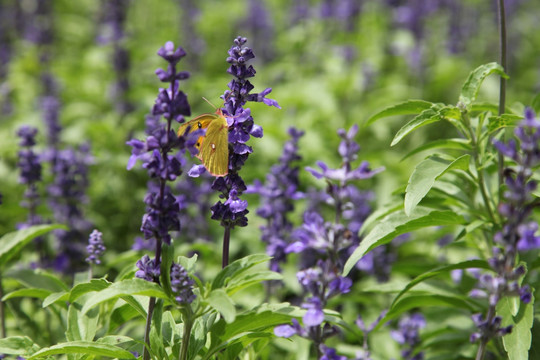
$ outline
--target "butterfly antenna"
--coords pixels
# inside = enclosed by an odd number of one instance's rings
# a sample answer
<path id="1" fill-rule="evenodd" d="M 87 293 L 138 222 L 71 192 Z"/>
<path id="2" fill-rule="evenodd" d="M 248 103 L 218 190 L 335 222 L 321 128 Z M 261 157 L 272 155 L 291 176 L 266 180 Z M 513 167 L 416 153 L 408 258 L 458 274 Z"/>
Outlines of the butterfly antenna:
<path id="1" fill-rule="evenodd" d="M 209 104 L 216 110 L 217 110 L 217 107 L 207 99 L 205 97 L 201 97 Z"/>

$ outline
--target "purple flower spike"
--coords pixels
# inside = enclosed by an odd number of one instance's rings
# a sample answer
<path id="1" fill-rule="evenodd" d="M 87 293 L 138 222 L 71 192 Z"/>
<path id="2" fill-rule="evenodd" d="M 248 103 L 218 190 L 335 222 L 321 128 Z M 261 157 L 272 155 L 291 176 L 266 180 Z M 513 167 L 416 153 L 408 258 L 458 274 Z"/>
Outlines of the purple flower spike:
<path id="1" fill-rule="evenodd" d="M 186 270 L 179 264 L 173 263 L 171 267 L 170 278 L 171 276 L 171 288 L 177 302 L 181 304 L 190 304 L 194 300 L 196 296 L 193 292 L 192 288 L 195 283 L 189 276 Z"/>
<path id="2" fill-rule="evenodd" d="M 242 179 L 238 174 L 253 149 L 246 144 L 252 136 L 257 137 L 262 137 L 263 131 L 261 127 L 255 124 L 249 108 L 243 108 L 248 101 L 262 102 L 272 106 L 278 106 L 274 100 L 267 99 L 266 95 L 270 93 L 271 89 L 266 89 L 258 94 L 250 94 L 254 87 L 248 79 L 254 77 L 256 72 L 252 65 L 248 65 L 249 61 L 255 57 L 254 53 L 249 47 L 245 46 L 247 39 L 242 37 L 238 37 L 234 40 L 234 44 L 228 51 L 227 62 L 231 65 L 226 71 L 234 77 L 228 84 L 229 89 L 222 96 L 225 102 L 222 111 L 227 120 L 229 128 L 229 155 L 229 172 L 224 179 L 217 177 L 211 188 L 222 193 L 221 198 L 226 199 L 224 203 L 220 201 L 212 207 L 212 219 L 219 220 L 222 226 L 230 228 L 247 225 L 247 202 L 239 199 L 246 187 Z M 200 172 L 196 169 L 192 169 L 193 175 Z"/>
<path id="3" fill-rule="evenodd" d="M 102 233 L 96 230 L 93 230 L 89 237 L 89 244 L 86 248 L 89 256 L 86 258 L 86 262 L 93 264 L 101 264 L 100 256 L 104 253 L 106 249 L 103 242 L 102 237 Z"/>
<path id="4" fill-rule="evenodd" d="M 160 90 L 152 110 L 152 115 L 147 116 L 147 141 L 132 139 L 126 143 L 132 147 L 132 153 L 127 166 L 128 170 L 134 167 L 138 159 L 142 161 L 142 166 L 147 172 L 151 180 L 148 184 L 148 192 L 144 199 L 147 209 L 142 219 L 141 229 L 146 240 L 155 241 L 156 249 L 160 247 L 162 242 L 171 243 L 170 231 L 179 231 L 181 227 L 180 220 L 180 206 L 167 183 L 176 180 L 182 173 L 182 168 L 185 162 L 183 155 L 185 148 L 193 148 L 196 142 L 195 136 L 200 136 L 199 131 L 179 138 L 172 127 L 173 121 L 184 122 L 184 116 L 190 115 L 191 111 L 186 95 L 179 88 L 180 80 L 188 78 L 188 74 L 184 72 L 178 72 L 176 66 L 180 59 L 186 55 L 185 51 L 180 47 L 176 49 L 172 42 L 167 42 L 157 53 L 169 63 L 166 71 L 159 69 L 156 73 L 161 81 L 169 83 L 169 87 Z M 159 122 L 162 117 L 165 122 Z"/>

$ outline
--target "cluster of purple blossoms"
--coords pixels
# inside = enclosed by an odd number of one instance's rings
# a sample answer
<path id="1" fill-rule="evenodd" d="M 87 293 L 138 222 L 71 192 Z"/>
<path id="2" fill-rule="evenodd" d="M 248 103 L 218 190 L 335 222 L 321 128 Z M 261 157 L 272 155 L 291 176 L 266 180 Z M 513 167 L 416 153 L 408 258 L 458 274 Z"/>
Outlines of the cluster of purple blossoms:
<path id="1" fill-rule="evenodd" d="M 171 288 L 174 295 L 176 301 L 181 304 L 189 304 L 194 300 L 196 296 L 193 292 L 194 280 L 190 278 L 187 272 L 184 267 L 174 262 L 171 266 L 170 276 L 171 282 Z"/>
<path id="2" fill-rule="evenodd" d="M 420 342 L 419 331 L 427 325 L 424 316 L 419 313 L 414 313 L 400 319 L 398 326 L 399 326 L 399 330 L 392 330 L 391 333 L 392 338 L 400 344 L 406 346 L 401 353 L 404 360 L 422 360 L 425 355 L 421 352 L 415 352 L 415 349 Z"/>
<path id="3" fill-rule="evenodd" d="M 239 36 L 234 40 L 234 44 L 228 52 L 227 62 L 232 65 L 226 71 L 234 77 L 228 84 L 229 88 L 222 97 L 225 102 L 222 111 L 227 120 L 229 131 L 229 171 L 227 176 L 216 178 L 212 185 L 213 190 L 221 192 L 220 198 L 227 200 L 217 202 L 212 208 L 212 219 L 219 220 L 222 226 L 229 229 L 239 226 L 247 226 L 247 202 L 239 198 L 246 189 L 244 181 L 238 174 L 253 149 L 246 144 L 251 136 L 262 138 L 263 132 L 261 127 L 255 124 L 249 108 L 244 108 L 245 104 L 250 101 L 263 103 L 270 106 L 280 107 L 275 100 L 265 98 L 271 91 L 270 87 L 259 93 L 250 94 L 254 87 L 248 79 L 255 77 L 255 70 L 252 65 L 247 65 L 248 61 L 255 57 L 252 50 L 245 46 L 247 39 Z M 189 172 L 191 176 L 199 176 L 204 170 L 204 166 L 200 165 L 192 168 Z"/>
<path id="4" fill-rule="evenodd" d="M 524 119 L 515 130 L 515 135 L 519 141 L 519 145 L 513 138 L 506 143 L 494 140 L 494 146 L 506 157 L 514 161 L 517 166 L 513 168 L 507 168 L 504 173 L 507 190 L 503 194 L 504 202 L 499 205 L 499 213 L 504 217 L 505 221 L 501 230 L 495 234 L 494 239 L 496 245 L 492 250 L 493 256 L 487 260 L 495 274 L 481 274 L 478 279 L 478 287 L 471 292 L 471 296 L 488 298 L 489 307 L 494 309 L 499 301 L 506 296 L 519 296 L 523 303 L 528 303 L 532 300 L 531 290 L 528 285 L 520 286 L 520 280 L 527 270 L 523 265 L 516 266 L 516 255 L 520 252 L 524 252 L 540 248 L 540 236 L 536 235 L 538 228 L 538 224 L 530 219 L 536 202 L 533 192 L 537 187 L 536 181 L 532 179 L 533 171 L 540 163 L 540 120 L 536 118 L 532 109 L 526 108 Z M 511 331 L 511 326 L 501 327 L 501 318 L 494 315 L 495 311 L 490 311 L 491 316 L 485 318 L 480 314 L 473 315 L 473 321 L 479 330 L 471 335 L 471 341 L 480 340 L 485 343 L 495 336 L 501 336 Z"/>
<path id="5" fill-rule="evenodd" d="M 127 15 L 129 0 L 111 0 L 104 3 L 102 11 L 102 22 L 103 26 L 100 28 L 101 32 L 97 37 L 97 41 L 102 44 L 113 43 L 113 58 L 114 72 L 116 76 L 116 81 L 113 87 L 113 99 L 117 111 L 120 115 L 124 115 L 128 113 L 132 110 L 133 106 L 127 99 L 127 93 L 129 89 L 129 81 L 128 77 L 130 66 L 130 62 L 129 53 L 122 43 L 125 36 L 124 26 Z"/>
<path id="6" fill-rule="evenodd" d="M 94 229 L 92 233 L 90 234 L 88 242 L 88 246 L 86 248 L 88 255 L 85 261 L 91 264 L 101 264 L 100 256 L 105 252 L 106 248 L 104 245 L 102 238 L 102 233 L 95 229 Z"/>
<path id="7" fill-rule="evenodd" d="M 255 180 L 253 185 L 248 186 L 247 193 L 256 193 L 260 195 L 261 205 L 257 210 L 257 215 L 267 220 L 267 225 L 261 227 L 262 234 L 261 238 L 267 245 L 267 254 L 273 257 L 270 263 L 270 269 L 274 271 L 281 271 L 280 264 L 286 261 L 286 255 L 285 250 L 290 243 L 290 236 L 294 227 L 287 215 L 294 211 L 294 201 L 303 197 L 302 193 L 298 191 L 299 184 L 298 173 L 300 169 L 292 164 L 302 159 L 298 153 L 298 142 L 300 138 L 305 133 L 294 128 L 289 128 L 289 134 L 292 138 L 285 143 L 283 152 L 278 163 L 272 167 L 266 177 L 264 186 L 259 180 Z"/>
<path id="8" fill-rule="evenodd" d="M 342 166 L 337 169 L 332 169 L 322 162 L 318 162 L 321 171 L 305 168 L 318 179 L 325 179 L 328 184 L 326 202 L 334 207 L 335 217 L 333 222 L 327 221 L 313 208 L 305 212 L 303 225 L 294 231 L 292 237 L 294 241 L 284 249 L 286 253 L 302 253 L 301 271 L 296 274 L 306 294 L 302 307 L 307 310 L 303 318 L 305 330 L 296 323 L 276 327 L 275 332 L 278 336 L 291 336 L 295 334 L 311 339 L 320 354 L 325 339 L 337 333 L 337 328 L 325 322 L 323 310 L 331 297 L 349 292 L 353 283 L 350 278 L 341 276 L 338 269 L 342 269 L 350 251 L 359 244 L 358 232 L 370 209 L 364 198 L 356 196 L 358 190 L 352 185 L 351 181 L 370 178 L 383 169 L 371 170 L 367 162 L 363 162 L 355 169 L 352 164 L 357 159 L 360 146 L 353 140 L 359 128 L 355 125 L 347 132 L 341 128 L 338 132 L 341 139 L 338 151 L 342 159 Z M 334 353 L 325 346 L 324 351 L 329 354 Z M 359 198 L 363 201 L 356 203 Z"/>
<path id="9" fill-rule="evenodd" d="M 28 217 L 26 222 L 18 226 L 22 228 L 43 223 L 42 219 L 37 213 L 37 208 L 40 196 L 37 185 L 42 179 L 42 169 L 41 160 L 38 155 L 34 152 L 33 148 L 36 144 L 35 137 L 38 131 L 35 127 L 23 126 L 18 129 L 17 134 L 21 138 L 19 145 L 21 148 L 18 153 L 19 160 L 17 164 L 20 170 L 19 183 L 27 185 L 24 195 L 25 200 L 20 205 L 28 209 Z"/>
<path id="10" fill-rule="evenodd" d="M 136 277 L 152 282 L 159 282 L 159 278 L 161 273 L 160 267 L 160 263 L 156 263 L 155 259 L 151 259 L 148 255 L 144 255 L 141 259 L 137 261 L 136 266 L 138 269 L 135 274 Z"/>

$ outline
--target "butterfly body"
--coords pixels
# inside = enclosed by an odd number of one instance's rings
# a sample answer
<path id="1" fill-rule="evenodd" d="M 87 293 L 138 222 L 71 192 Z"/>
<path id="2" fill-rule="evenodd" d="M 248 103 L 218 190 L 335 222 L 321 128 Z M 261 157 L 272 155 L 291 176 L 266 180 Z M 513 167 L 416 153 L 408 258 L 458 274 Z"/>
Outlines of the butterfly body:
<path id="1" fill-rule="evenodd" d="M 213 113 L 208 113 L 200 115 L 189 121 L 181 126 L 178 131 L 178 136 L 184 135 L 189 126 L 189 133 L 201 129 L 206 129 L 206 135 L 199 137 L 195 146 L 200 150 L 197 156 L 201 161 L 209 173 L 218 177 L 227 175 L 228 171 L 228 160 L 229 156 L 228 139 L 228 124 L 220 109 Z"/>

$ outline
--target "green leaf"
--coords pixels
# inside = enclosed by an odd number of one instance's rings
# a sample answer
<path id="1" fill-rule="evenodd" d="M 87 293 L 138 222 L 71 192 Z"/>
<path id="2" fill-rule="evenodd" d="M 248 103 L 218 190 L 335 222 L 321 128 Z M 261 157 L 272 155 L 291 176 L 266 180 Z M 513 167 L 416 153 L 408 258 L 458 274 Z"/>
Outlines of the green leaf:
<path id="1" fill-rule="evenodd" d="M 141 279 L 131 279 L 113 283 L 111 286 L 92 295 L 85 304 L 82 310 L 83 314 L 87 312 L 92 308 L 104 302 L 116 299 L 120 297 L 132 295 L 140 295 L 166 299 L 168 299 L 168 296 L 158 284 Z"/>
<path id="2" fill-rule="evenodd" d="M 26 336 L 11 336 L 4 338 L 0 339 L 0 353 L 4 354 L 23 355 L 36 352 L 39 348 L 33 340 Z"/>
<path id="3" fill-rule="evenodd" d="M 375 247 L 389 242 L 394 238 L 399 235 L 425 227 L 464 224 L 465 220 L 462 216 L 450 211 L 437 211 L 418 207 L 408 216 L 402 211 L 391 213 L 380 221 L 364 238 L 347 261 L 344 267 L 343 276 L 346 276 L 361 258 L 370 250 Z"/>
<path id="4" fill-rule="evenodd" d="M 534 296 L 529 304 L 520 303 L 518 298 L 515 298 L 520 305 L 517 314 L 513 315 L 512 306 L 512 300 L 515 299 L 506 297 L 501 300 L 497 307 L 497 313 L 503 317 L 502 326 L 513 325 L 512 332 L 502 337 L 503 344 L 508 356 L 509 360 L 529 359 L 529 350 L 531 346 L 532 336 L 531 332 L 534 319 Z M 534 290 L 531 291 L 534 295 Z"/>
<path id="5" fill-rule="evenodd" d="M 0 268 L 3 268 L 10 259 L 16 255 L 29 243 L 35 238 L 48 232 L 57 229 L 67 229 L 65 226 L 57 224 L 53 224 L 51 225 L 37 225 L 6 234 L 0 238 Z"/>
<path id="6" fill-rule="evenodd" d="M 467 170 L 469 166 L 470 155 L 464 155 L 451 162 L 435 155 L 429 157 L 418 164 L 411 175 L 406 190 L 404 205 L 405 214 L 410 215 L 421 200 L 425 197 L 432 187 L 436 180 L 450 170 L 454 169 Z"/>
<path id="7" fill-rule="evenodd" d="M 68 301 L 69 301 L 69 292 L 65 291 L 51 293 L 50 294 L 50 295 L 45 298 L 42 304 L 42 307 L 45 308 L 56 302 L 64 303 Z"/>
<path id="8" fill-rule="evenodd" d="M 81 313 L 81 310 L 85 301 L 91 295 L 85 295 L 75 302 L 71 303 L 68 309 L 66 335 L 66 339 L 70 341 L 77 341 L 79 340 L 92 341 L 96 333 L 99 317 L 99 309 L 94 308 L 86 313 Z"/>
<path id="9" fill-rule="evenodd" d="M 76 300 L 81 296 L 90 292 L 100 291 L 110 286 L 113 283 L 111 283 L 105 279 L 93 279 L 89 281 L 91 282 L 81 283 L 74 286 L 70 293 L 69 300 L 70 302 L 74 302 Z"/>
<path id="10" fill-rule="evenodd" d="M 216 289 L 211 292 L 209 296 L 206 300 L 211 307 L 220 312 L 223 317 L 227 323 L 231 323 L 235 320 L 236 314 L 236 310 L 233 302 L 227 294 L 223 289 Z"/>
<path id="11" fill-rule="evenodd" d="M 177 262 L 185 268 L 187 272 L 191 274 L 195 272 L 195 268 L 198 257 L 197 253 L 193 254 L 191 258 L 188 258 L 183 256 L 179 256 Z"/>
<path id="12" fill-rule="evenodd" d="M 68 291 L 69 289 L 65 283 L 59 278 L 54 274 L 48 272 L 42 269 L 19 269 L 15 270 L 9 270 L 5 275 L 6 278 L 12 278 L 18 281 L 25 286 L 31 288 L 38 288 L 48 290 L 55 292 Z"/>
<path id="13" fill-rule="evenodd" d="M 23 297 L 38 298 L 43 299 L 50 295 L 52 293 L 48 290 L 31 288 L 29 289 L 22 289 L 16 290 L 5 295 L 1 300 L 3 301 L 14 298 Z"/>
<path id="14" fill-rule="evenodd" d="M 109 333 L 111 333 L 120 326 L 124 325 L 128 321 L 139 315 L 139 313 L 134 307 L 129 304 L 123 304 L 113 310 L 110 316 L 109 329 Z"/>
<path id="15" fill-rule="evenodd" d="M 162 261 L 160 267 L 160 280 L 162 287 L 165 292 L 169 297 L 173 298 L 173 294 L 171 286 L 170 272 L 173 261 L 174 255 L 174 248 L 172 245 L 162 244 Z"/>
<path id="16" fill-rule="evenodd" d="M 502 66 L 494 62 L 486 64 L 480 66 L 471 72 L 469 76 L 463 85 L 459 99 L 460 102 L 464 104 L 467 109 L 471 109 L 471 104 L 475 101 L 480 87 L 485 78 L 490 75 L 494 73 L 499 75 L 504 78 L 509 78 L 504 72 Z"/>
<path id="17" fill-rule="evenodd" d="M 495 116 L 489 117 L 488 122 L 488 133 L 490 134 L 497 130 L 502 128 L 516 126 L 524 117 L 512 114 L 503 114 L 500 116 Z"/>
<path id="18" fill-rule="evenodd" d="M 230 264 L 219 272 L 212 283 L 212 289 L 216 289 L 227 286 L 228 282 L 233 278 L 242 274 L 250 269 L 256 265 L 270 260 L 270 256 L 263 254 L 253 254 L 237 260 Z"/>
<path id="19" fill-rule="evenodd" d="M 432 123 L 436 122 L 442 119 L 442 117 L 440 113 L 432 108 L 430 108 L 423 111 L 418 115 L 402 127 L 396 134 L 392 141 L 390 146 L 393 146 L 400 142 L 403 138 L 411 132 L 418 128 L 426 125 Z"/>
<path id="20" fill-rule="evenodd" d="M 471 150 L 470 141 L 465 139 L 457 138 L 452 139 L 445 139 L 437 140 L 430 142 L 424 144 L 416 148 L 410 152 L 404 157 L 400 160 L 402 161 L 420 152 L 428 150 L 439 149 L 452 149 L 468 151 Z"/>
<path id="21" fill-rule="evenodd" d="M 212 337 L 210 346 L 203 359 L 210 359 L 215 354 L 233 344 L 244 336 L 265 331 L 272 332 L 274 327 L 281 324 L 290 323 L 293 317 L 300 318 L 304 312 L 300 308 L 292 306 L 286 303 L 280 304 L 264 304 L 252 310 L 238 315 L 233 323 L 227 324 L 223 321 L 216 322 L 209 331 Z"/>
<path id="22" fill-rule="evenodd" d="M 226 289 L 229 296 L 235 293 L 240 290 L 256 284 L 259 284 L 264 281 L 275 280 L 282 280 L 283 277 L 284 276 L 276 272 L 264 269 L 266 270 L 261 270 L 251 273 L 243 274 L 240 276 L 233 278 L 228 285 Z"/>
<path id="23" fill-rule="evenodd" d="M 539 114 L 540 112 L 540 93 L 536 94 L 531 103 L 531 106 L 533 110 L 534 110 L 536 114 Z"/>
<path id="24" fill-rule="evenodd" d="M 427 109 L 432 108 L 430 107 L 434 104 L 423 100 L 410 100 L 387 108 L 377 113 L 372 116 L 366 121 L 365 126 L 369 126 L 370 125 L 379 119 L 391 116 L 417 114 Z"/>
<path id="25" fill-rule="evenodd" d="M 109 357 L 123 359 L 135 359 L 134 355 L 128 351 L 119 347 L 113 345 L 95 342 L 85 341 L 73 341 L 55 345 L 48 348 L 41 349 L 26 360 L 31 360 L 41 358 L 47 356 L 59 354 L 92 354 L 92 355 Z"/>
<path id="26" fill-rule="evenodd" d="M 486 261 L 482 260 L 469 260 L 462 262 L 458 263 L 441 267 L 435 269 L 422 274 L 418 276 L 406 285 L 394 299 L 390 308 L 392 308 L 400 299 L 400 298 L 416 285 L 426 280 L 434 277 L 444 273 L 447 273 L 453 270 L 460 270 L 474 268 L 486 269 L 490 269 L 489 265 Z"/>

